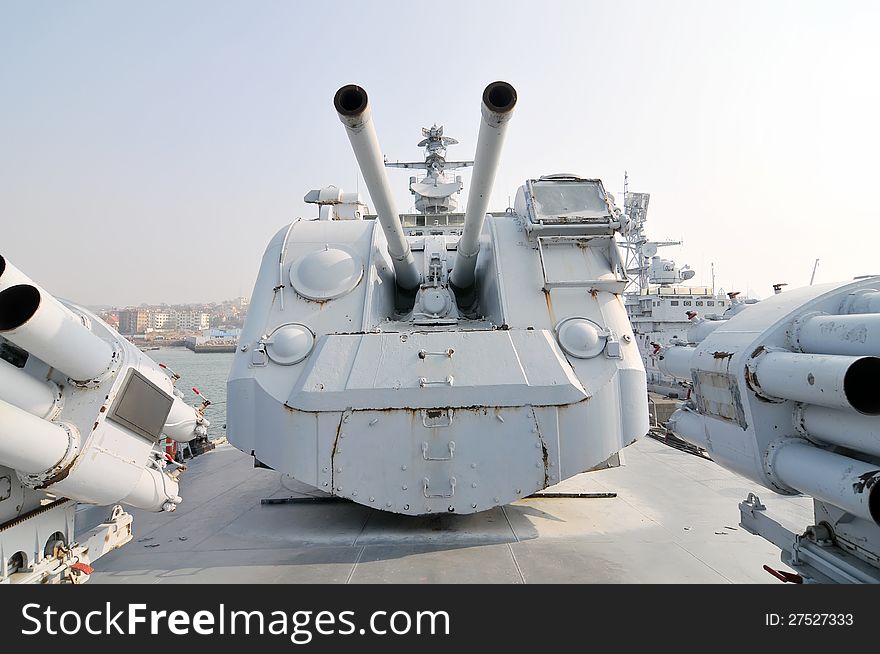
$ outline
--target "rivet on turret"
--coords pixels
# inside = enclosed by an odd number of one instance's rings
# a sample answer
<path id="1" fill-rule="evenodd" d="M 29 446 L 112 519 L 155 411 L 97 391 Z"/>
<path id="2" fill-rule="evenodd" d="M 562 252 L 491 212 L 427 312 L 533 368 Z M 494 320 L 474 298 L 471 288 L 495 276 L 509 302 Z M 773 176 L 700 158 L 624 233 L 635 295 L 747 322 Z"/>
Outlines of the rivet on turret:
<path id="1" fill-rule="evenodd" d="M 406 465 L 402 465 L 400 469 L 404 471 L 407 470 L 407 466 Z"/>
<path id="2" fill-rule="evenodd" d="M 375 499 L 372 495 L 369 499 L 370 502 L 374 502 L 375 500 Z"/>
<path id="3" fill-rule="evenodd" d="M 402 486 L 402 490 L 408 490 L 408 486 L 405 484 L 403 485 Z"/>
<path id="4" fill-rule="evenodd" d="M 477 504 L 476 503 L 472 503 L 471 506 L 471 508 L 475 509 L 477 508 Z"/>
<path id="5" fill-rule="evenodd" d="M 353 498 L 354 497 L 358 495 L 357 491 L 354 491 L 352 494 Z"/>

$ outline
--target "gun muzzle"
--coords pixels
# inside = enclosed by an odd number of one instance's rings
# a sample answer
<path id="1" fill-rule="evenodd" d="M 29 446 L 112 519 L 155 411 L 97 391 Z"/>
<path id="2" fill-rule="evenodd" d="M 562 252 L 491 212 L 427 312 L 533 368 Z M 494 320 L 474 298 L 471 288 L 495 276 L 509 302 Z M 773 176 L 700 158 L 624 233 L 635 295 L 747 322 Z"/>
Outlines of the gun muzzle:
<path id="1" fill-rule="evenodd" d="M 488 85 L 483 92 L 481 108 L 482 115 L 475 155 L 462 236 L 459 241 L 451 278 L 452 285 L 458 289 L 468 289 L 473 285 L 480 238 L 499 162 L 507 126 L 517 101 L 517 92 L 508 82 L 497 81 Z"/>
<path id="2" fill-rule="evenodd" d="M 350 142 L 369 193 L 377 212 L 377 218 L 385 234 L 398 286 L 410 290 L 419 286 L 421 278 L 402 228 L 399 215 L 385 170 L 384 162 L 373 123 L 367 93 L 361 86 L 350 84 L 340 88 L 334 96 L 334 105 L 341 121 L 345 126 Z"/>
<path id="3" fill-rule="evenodd" d="M 74 381 L 85 382 L 99 377 L 107 371 L 112 363 L 113 351 L 111 345 L 90 331 L 78 316 L 68 309 L 50 294 L 34 284 L 27 283 L 10 286 L 0 291 L 0 335 L 65 374 Z"/>

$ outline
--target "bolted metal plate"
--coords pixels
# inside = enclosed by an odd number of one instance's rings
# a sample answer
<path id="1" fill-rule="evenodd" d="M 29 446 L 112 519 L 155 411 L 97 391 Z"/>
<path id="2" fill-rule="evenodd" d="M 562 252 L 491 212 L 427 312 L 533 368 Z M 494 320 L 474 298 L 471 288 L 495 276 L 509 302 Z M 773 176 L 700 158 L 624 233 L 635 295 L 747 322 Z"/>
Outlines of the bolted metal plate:
<path id="1" fill-rule="evenodd" d="M 547 486 L 545 451 L 532 407 L 417 410 L 352 411 L 341 419 L 333 457 L 333 493 L 365 505 L 391 512 L 415 515 L 435 513 L 474 513 L 523 498 Z"/>
<path id="2" fill-rule="evenodd" d="M 428 409 L 439 407 L 558 405 L 575 403 L 589 396 L 559 349 L 550 330 L 497 330 L 499 331 L 349 334 L 332 334 L 319 338 L 305 370 L 292 389 L 286 406 L 303 411 L 331 411 L 351 409 Z M 610 371 L 613 364 L 603 364 Z"/>

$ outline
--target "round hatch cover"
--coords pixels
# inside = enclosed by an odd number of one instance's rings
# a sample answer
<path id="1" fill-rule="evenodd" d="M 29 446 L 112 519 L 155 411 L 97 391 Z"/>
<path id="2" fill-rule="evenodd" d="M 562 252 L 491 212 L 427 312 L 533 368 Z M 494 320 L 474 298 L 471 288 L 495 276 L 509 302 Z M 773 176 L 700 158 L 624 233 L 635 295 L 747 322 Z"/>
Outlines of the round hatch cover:
<path id="1" fill-rule="evenodd" d="M 594 322 L 588 319 L 580 317 L 573 317 L 561 321 L 556 329 L 558 341 L 565 352 L 574 357 L 586 359 L 592 358 L 601 353 L 606 344 L 607 332 Z"/>
<path id="2" fill-rule="evenodd" d="M 363 264 L 356 254 L 340 247 L 325 247 L 302 256 L 292 264 L 289 275 L 291 284 L 296 292 L 306 298 L 320 301 L 331 300 L 347 294 L 357 286 L 363 275 Z"/>
<path id="3" fill-rule="evenodd" d="M 264 341 L 268 357 L 274 362 L 280 365 L 292 365 L 298 363 L 307 357 L 312 350 L 315 340 L 314 335 L 310 329 L 304 325 L 297 323 L 288 323 L 274 329 Z"/>

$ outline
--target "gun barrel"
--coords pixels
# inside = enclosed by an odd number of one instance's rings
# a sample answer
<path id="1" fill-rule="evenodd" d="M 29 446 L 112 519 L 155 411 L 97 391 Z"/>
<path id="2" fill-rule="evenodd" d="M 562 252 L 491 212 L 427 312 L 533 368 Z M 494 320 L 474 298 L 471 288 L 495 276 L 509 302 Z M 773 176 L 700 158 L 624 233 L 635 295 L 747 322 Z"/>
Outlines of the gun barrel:
<path id="1" fill-rule="evenodd" d="M 32 280 L 23 273 L 2 255 L 0 255 L 0 291 L 12 286 L 20 284 L 33 284 Z"/>
<path id="2" fill-rule="evenodd" d="M 0 399 L 41 418 L 47 418 L 56 412 L 60 395 L 60 391 L 57 385 L 51 381 L 41 380 L 29 374 L 22 369 L 6 361 L 0 360 Z"/>
<path id="3" fill-rule="evenodd" d="M 691 381 L 691 371 L 693 364 L 693 359 L 696 352 L 696 348 L 687 346 L 668 346 L 661 349 L 657 367 L 663 373 L 681 380 Z"/>
<path id="4" fill-rule="evenodd" d="M 796 323 L 793 332 L 797 345 L 802 352 L 817 354 L 862 356 L 880 352 L 880 313 L 854 313 L 847 315 L 812 315 Z"/>
<path id="5" fill-rule="evenodd" d="M 827 355 L 781 352 L 767 352 L 758 357 L 750 372 L 749 380 L 754 389 L 772 397 L 831 408 L 853 409 L 862 414 L 880 416 L 880 394 L 877 390 L 877 380 L 880 376 L 880 357 Z"/>
<path id="6" fill-rule="evenodd" d="M 376 208 L 378 220 L 385 234 L 398 286 L 405 289 L 414 289 L 420 284 L 421 278 L 402 228 L 399 215 L 385 170 L 384 162 L 373 123 L 367 93 L 359 86 L 352 84 L 341 87 L 334 96 L 334 105 L 345 128 L 371 198 Z"/>
<path id="7" fill-rule="evenodd" d="M 459 241 L 455 261 L 451 275 L 451 282 L 456 288 L 465 289 L 473 285 L 480 238 L 499 162 L 507 125 L 517 101 L 517 92 L 508 82 L 497 81 L 488 85 L 483 92 L 481 109 L 482 115 L 475 155 L 462 236 Z"/>
<path id="8" fill-rule="evenodd" d="M 775 478 L 795 490 L 831 504 L 857 516 L 880 525 L 880 484 L 873 483 L 880 475 L 878 466 L 825 450 L 795 439 L 786 439 L 773 448 L 768 456 L 767 464 Z"/>
<path id="9" fill-rule="evenodd" d="M 72 441 L 73 435 L 60 425 L 43 419 L 0 399 L 0 464 L 26 474 L 39 474 L 51 469 L 64 459 L 71 448 L 79 444 Z"/>
<path id="10" fill-rule="evenodd" d="M 24 283 L 7 287 L 0 291 L 0 335 L 63 373 L 75 381 L 88 381 L 104 374 L 112 364 L 113 352 L 111 345 L 90 331 L 78 316 L 68 309 L 46 291 L 32 283 Z"/>

